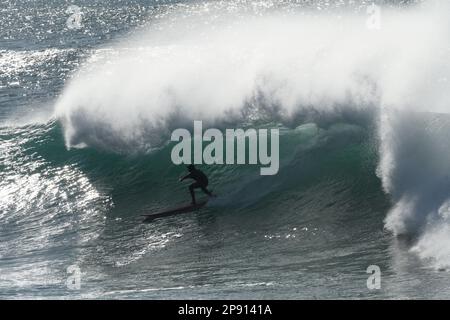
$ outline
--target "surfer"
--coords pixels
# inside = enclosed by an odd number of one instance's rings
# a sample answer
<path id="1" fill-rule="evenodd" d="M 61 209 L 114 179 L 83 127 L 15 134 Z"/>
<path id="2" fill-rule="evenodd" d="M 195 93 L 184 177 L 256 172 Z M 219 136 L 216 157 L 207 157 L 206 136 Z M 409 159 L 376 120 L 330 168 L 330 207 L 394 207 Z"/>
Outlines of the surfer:
<path id="1" fill-rule="evenodd" d="M 211 197 L 215 196 L 206 188 L 208 185 L 208 179 L 206 175 L 200 170 L 196 168 L 193 164 L 191 164 L 187 166 L 189 173 L 189 174 L 179 179 L 180 182 L 186 179 L 191 179 L 195 180 L 195 182 L 189 185 L 189 189 L 192 199 L 192 205 L 196 205 L 195 194 L 195 193 L 194 189 L 200 188 L 204 193 Z"/>

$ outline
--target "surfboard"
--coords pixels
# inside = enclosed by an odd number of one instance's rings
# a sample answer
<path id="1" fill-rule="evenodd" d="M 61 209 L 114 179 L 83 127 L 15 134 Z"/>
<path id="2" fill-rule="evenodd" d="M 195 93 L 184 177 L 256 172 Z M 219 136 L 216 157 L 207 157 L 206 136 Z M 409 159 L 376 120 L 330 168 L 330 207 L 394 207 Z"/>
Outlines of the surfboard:
<path id="1" fill-rule="evenodd" d="M 194 205 L 190 204 L 163 211 L 158 212 L 156 213 L 146 214 L 142 214 L 145 218 L 143 222 L 150 222 L 158 218 L 166 217 L 180 214 L 187 213 L 198 210 L 204 206 L 207 202 L 207 200 L 202 201 L 198 202 Z"/>

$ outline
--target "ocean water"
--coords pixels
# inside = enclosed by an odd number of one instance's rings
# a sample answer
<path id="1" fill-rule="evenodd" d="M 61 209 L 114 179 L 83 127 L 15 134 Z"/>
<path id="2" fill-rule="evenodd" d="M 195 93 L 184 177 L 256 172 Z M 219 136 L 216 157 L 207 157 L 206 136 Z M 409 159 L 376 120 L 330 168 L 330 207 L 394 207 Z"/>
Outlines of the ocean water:
<path id="1" fill-rule="evenodd" d="M 18 0 L 0 3 L 0 299 L 231 299 L 450 299 L 450 116 L 450 26 L 448 1 L 142 1 L 76 0 L 31 1 Z M 177 182 L 186 168 L 172 164 L 170 134 L 174 128 L 191 128 L 194 120 L 202 120 L 206 128 L 278 128 L 280 132 L 280 170 L 275 176 L 261 176 L 257 165 L 202 165 L 219 197 L 197 212 L 143 223 L 141 215 L 189 202 L 188 184 Z M 380 289 L 369 289 L 367 267 L 376 265 L 380 270 Z M 78 273 L 80 287 L 70 285 Z M 367 8 L 374 2 L 380 11 Z"/>

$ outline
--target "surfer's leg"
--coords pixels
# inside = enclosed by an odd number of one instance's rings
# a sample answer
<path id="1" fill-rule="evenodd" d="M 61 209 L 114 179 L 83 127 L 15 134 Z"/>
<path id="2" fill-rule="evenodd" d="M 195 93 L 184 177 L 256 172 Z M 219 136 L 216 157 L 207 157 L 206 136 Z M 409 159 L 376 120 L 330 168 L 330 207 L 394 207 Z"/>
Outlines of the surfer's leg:
<path id="1" fill-rule="evenodd" d="M 195 193 L 194 189 L 199 187 L 198 183 L 191 183 L 193 184 L 189 185 L 189 189 L 191 196 L 192 200 L 192 204 L 194 205 L 196 204 Z"/>

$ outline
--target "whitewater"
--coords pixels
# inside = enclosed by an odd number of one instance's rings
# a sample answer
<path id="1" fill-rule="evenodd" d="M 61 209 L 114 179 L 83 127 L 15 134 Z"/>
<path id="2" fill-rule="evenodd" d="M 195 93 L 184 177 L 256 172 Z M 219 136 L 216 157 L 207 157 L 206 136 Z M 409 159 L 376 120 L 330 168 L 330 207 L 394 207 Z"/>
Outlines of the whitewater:
<path id="1" fill-rule="evenodd" d="M 0 298 L 450 298 L 450 239 L 450 107 L 450 4 L 446 1 L 257 1 L 85 1 L 78 4 L 83 14 L 80 29 L 67 29 L 66 2 L 29 3 L 21 0 L 2 7 L 0 57 Z M 187 186 L 177 181 L 186 169 L 171 162 L 171 133 L 178 128 L 192 129 L 195 120 L 201 120 L 205 128 L 278 128 L 280 133 L 280 167 L 276 176 L 260 176 L 258 167 L 247 165 L 202 165 L 218 195 L 200 212 L 142 224 L 142 214 L 190 201 Z M 369 290 L 366 285 L 368 266 L 379 265 L 382 277 L 380 290 Z M 80 268 L 82 285 L 78 291 L 66 288 L 69 266 Z M 374 2 L 380 9 L 379 28 L 370 28 L 368 7 Z"/>

